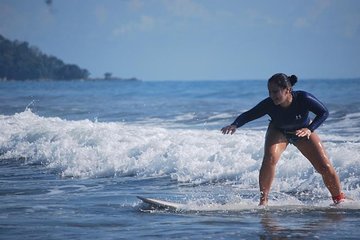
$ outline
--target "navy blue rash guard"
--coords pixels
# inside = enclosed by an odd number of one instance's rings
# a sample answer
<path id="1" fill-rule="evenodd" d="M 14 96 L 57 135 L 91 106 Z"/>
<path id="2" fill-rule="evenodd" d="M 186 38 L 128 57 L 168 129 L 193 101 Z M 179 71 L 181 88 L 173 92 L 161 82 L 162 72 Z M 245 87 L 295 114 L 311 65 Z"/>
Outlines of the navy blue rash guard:
<path id="1" fill-rule="evenodd" d="M 271 117 L 271 124 L 272 122 L 277 129 L 284 131 L 295 131 L 302 128 L 307 128 L 313 132 L 316 129 L 325 121 L 329 114 L 327 109 L 319 100 L 309 93 L 304 91 L 292 91 L 293 100 L 289 107 L 284 108 L 279 105 L 275 105 L 270 97 L 266 98 L 251 109 L 238 116 L 232 125 L 236 125 L 236 127 L 240 127 L 251 121 L 259 118 L 267 114 Z M 311 123 L 309 112 L 313 112 L 316 116 Z"/>

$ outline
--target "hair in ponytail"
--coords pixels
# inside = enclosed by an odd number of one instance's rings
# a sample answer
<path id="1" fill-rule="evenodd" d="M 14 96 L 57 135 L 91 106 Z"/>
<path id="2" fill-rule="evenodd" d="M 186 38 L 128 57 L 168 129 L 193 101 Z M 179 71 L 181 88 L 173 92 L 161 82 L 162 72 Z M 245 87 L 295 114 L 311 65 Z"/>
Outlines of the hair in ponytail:
<path id="1" fill-rule="evenodd" d="M 292 76 L 288 77 L 289 83 L 290 81 L 291 86 L 293 86 L 297 83 L 298 79 L 296 75 L 290 75 Z"/>
<path id="2" fill-rule="evenodd" d="M 274 83 L 280 87 L 284 89 L 287 88 L 291 88 L 297 83 L 298 79 L 296 75 L 287 76 L 286 74 L 282 73 L 276 73 L 278 74 L 274 74 L 268 81 L 268 84 L 273 83 Z"/>

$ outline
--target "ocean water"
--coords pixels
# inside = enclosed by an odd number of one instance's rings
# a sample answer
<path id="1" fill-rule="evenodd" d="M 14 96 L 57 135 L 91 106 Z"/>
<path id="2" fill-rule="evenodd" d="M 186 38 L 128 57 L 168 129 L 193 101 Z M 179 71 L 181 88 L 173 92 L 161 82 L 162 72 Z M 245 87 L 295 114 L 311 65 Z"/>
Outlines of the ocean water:
<path id="1" fill-rule="evenodd" d="M 336 207 L 331 206 L 330 195 L 324 186 L 320 176 L 294 146 L 289 145 L 278 164 L 268 207 L 258 207 L 258 174 L 262 159 L 264 138 L 269 117 L 263 117 L 244 126 L 233 135 L 222 135 L 220 129 L 234 120 L 237 115 L 253 106 L 267 96 L 266 80 L 260 81 L 154 81 L 133 82 L 105 81 L 52 81 L 0 82 L 0 239 L 238 239 L 355 239 L 359 238 L 360 211 L 360 79 L 324 80 L 300 80 L 294 89 L 309 91 L 325 103 L 330 112 L 329 118 L 317 131 L 323 141 L 328 154 L 339 175 L 344 192 L 353 200 Z M 185 204 L 188 210 L 180 211 L 153 208 L 141 202 L 136 196 L 152 197 Z"/>

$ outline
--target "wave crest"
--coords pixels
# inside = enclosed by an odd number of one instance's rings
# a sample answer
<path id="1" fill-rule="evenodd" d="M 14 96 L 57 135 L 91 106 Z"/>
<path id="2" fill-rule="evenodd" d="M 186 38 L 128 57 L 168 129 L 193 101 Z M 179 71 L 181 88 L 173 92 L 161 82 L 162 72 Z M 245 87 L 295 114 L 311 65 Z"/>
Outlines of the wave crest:
<path id="1" fill-rule="evenodd" d="M 36 115 L 29 110 L 10 116 L 0 115 L 0 124 L 2 131 L 0 138 L 0 160 L 11 159 L 15 161 L 20 158 L 25 159 L 25 164 L 41 164 L 65 177 L 96 178 L 96 177 L 129 176 L 149 177 L 168 176 L 180 183 L 200 184 L 221 181 L 234 181 L 243 188 L 256 188 L 258 183 L 258 173 L 261 163 L 263 152 L 264 131 L 256 130 L 240 130 L 235 136 L 223 135 L 218 131 L 213 130 L 185 129 L 160 127 L 143 124 L 130 124 L 119 122 L 95 122 L 87 120 L 73 121 L 64 120 L 59 118 L 47 118 Z M 278 165 L 274 187 L 286 191 L 291 191 L 295 188 L 306 190 L 315 187 L 322 189 L 322 180 L 309 163 L 293 146 L 289 146 Z M 350 190 L 359 189 L 360 183 L 357 177 L 360 173 L 358 156 L 354 153 L 360 152 L 360 142 L 354 142 L 350 144 L 325 141 L 326 147 L 346 189 Z M 330 135 L 325 135 L 324 139 L 331 139 Z"/>

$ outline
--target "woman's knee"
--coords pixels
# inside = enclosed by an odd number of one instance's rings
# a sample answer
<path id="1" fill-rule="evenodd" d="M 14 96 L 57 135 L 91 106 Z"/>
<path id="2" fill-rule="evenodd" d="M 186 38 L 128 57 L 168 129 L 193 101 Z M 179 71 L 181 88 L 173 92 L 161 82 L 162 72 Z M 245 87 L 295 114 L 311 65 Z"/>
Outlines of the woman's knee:
<path id="1" fill-rule="evenodd" d="M 276 166 L 276 165 L 279 160 L 280 156 L 277 154 L 265 153 L 264 157 L 263 158 L 262 166 L 269 166 L 273 167 Z"/>

